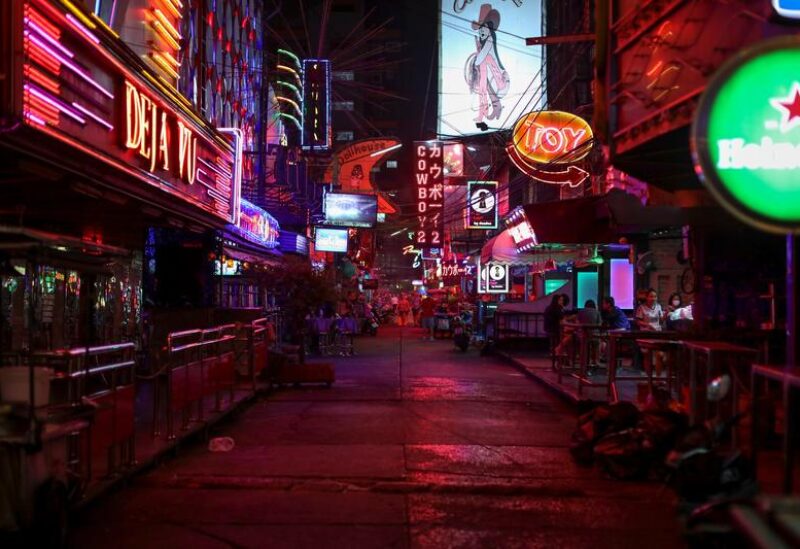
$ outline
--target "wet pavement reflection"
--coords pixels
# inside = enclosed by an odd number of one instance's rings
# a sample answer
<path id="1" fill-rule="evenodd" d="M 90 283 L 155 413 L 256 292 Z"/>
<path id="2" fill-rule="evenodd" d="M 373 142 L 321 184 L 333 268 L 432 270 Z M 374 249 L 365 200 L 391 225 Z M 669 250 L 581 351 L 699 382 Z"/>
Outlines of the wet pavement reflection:
<path id="1" fill-rule="evenodd" d="M 383 329 L 379 337 L 358 339 L 356 357 L 334 358 L 337 380 L 331 389 L 311 386 L 283 389 L 263 397 L 237 417 L 215 429 L 214 436 L 233 437 L 236 446 L 229 452 L 212 453 L 201 443 L 183 447 L 177 456 L 139 478 L 79 516 L 71 540 L 74 547 L 312 547 L 652 547 L 680 547 L 670 493 L 654 483 L 621 483 L 603 478 L 599 472 L 575 466 L 567 450 L 575 419 L 573 411 L 546 390 L 497 359 L 479 356 L 475 349 L 462 354 L 448 341 L 423 342 L 411 328 L 402 331 L 402 360 L 399 329 Z"/>

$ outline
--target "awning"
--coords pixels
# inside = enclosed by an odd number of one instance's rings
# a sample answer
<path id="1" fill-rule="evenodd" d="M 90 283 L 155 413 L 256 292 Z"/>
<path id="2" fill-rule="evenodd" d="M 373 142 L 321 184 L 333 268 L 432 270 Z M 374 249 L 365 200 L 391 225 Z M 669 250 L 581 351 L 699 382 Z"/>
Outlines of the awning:
<path id="1" fill-rule="evenodd" d="M 638 198 L 619 190 L 612 190 L 608 194 L 574 199 L 526 205 L 524 209 L 540 244 L 556 243 L 563 244 L 600 244 L 616 242 L 621 235 L 645 232 L 659 228 L 681 226 L 687 222 L 680 208 L 664 206 L 650 207 L 643 206 Z"/>

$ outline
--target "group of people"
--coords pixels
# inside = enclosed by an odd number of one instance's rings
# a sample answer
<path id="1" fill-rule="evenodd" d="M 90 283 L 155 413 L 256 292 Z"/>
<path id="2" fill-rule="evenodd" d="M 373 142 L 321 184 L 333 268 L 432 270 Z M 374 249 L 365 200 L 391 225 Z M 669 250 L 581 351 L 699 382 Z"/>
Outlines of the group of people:
<path id="1" fill-rule="evenodd" d="M 616 305 L 615 299 L 611 296 L 603 297 L 599 311 L 594 300 L 586 300 L 583 308 L 573 311 L 568 310 L 569 298 L 566 294 L 555 294 L 544 313 L 544 327 L 550 339 L 551 348 L 558 356 L 571 344 L 574 337 L 574 330 L 563 328 L 564 322 L 613 330 L 623 331 L 633 329 L 643 331 L 661 332 L 665 329 L 685 329 L 692 321 L 692 305 L 685 306 L 679 293 L 672 294 L 665 310 L 658 302 L 658 293 L 652 288 L 640 293 L 633 318 L 629 319 L 623 310 Z"/>

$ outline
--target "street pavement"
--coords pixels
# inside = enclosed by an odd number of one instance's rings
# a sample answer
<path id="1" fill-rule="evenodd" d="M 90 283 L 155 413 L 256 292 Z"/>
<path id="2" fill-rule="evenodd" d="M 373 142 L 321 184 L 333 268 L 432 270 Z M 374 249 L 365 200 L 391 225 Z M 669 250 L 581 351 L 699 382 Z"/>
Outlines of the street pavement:
<path id="1" fill-rule="evenodd" d="M 337 381 L 332 387 L 285 388 L 259 399 L 242 413 L 214 429 L 213 436 L 233 437 L 236 448 L 226 453 L 211 453 L 202 441 L 181 448 L 179 454 L 94 505 L 76 518 L 70 544 L 77 548 L 229 548 L 426 547 L 664 548 L 681 546 L 670 493 L 656 483 L 631 483 L 605 479 L 600 471 L 575 466 L 567 449 L 575 421 L 574 411 L 542 387 L 495 357 L 480 357 L 476 349 L 459 353 L 450 341 L 423 341 L 415 329 L 383 328 L 379 337 L 358 339 L 355 357 L 335 358 Z"/>

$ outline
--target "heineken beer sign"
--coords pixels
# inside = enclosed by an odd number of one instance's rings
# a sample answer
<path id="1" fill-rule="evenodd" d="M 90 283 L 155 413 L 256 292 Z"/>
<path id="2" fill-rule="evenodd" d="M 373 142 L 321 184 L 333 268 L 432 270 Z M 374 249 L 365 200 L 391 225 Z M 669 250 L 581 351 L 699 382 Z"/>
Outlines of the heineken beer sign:
<path id="1" fill-rule="evenodd" d="M 763 230 L 785 233 L 800 233 L 800 71 L 800 40 L 796 37 L 783 37 L 762 43 L 736 57 L 723 66 L 710 83 L 700 101 L 692 130 L 692 146 L 695 165 L 705 185 L 718 201 L 740 219 Z"/>

